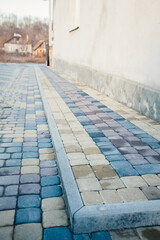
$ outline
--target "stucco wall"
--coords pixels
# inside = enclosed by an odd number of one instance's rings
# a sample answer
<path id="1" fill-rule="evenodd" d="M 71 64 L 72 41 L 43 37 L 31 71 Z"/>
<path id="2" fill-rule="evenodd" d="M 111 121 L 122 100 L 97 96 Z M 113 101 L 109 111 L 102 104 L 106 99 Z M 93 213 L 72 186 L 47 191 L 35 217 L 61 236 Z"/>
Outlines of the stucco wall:
<path id="1" fill-rule="evenodd" d="M 82 81 L 116 99 L 145 114 L 150 117 L 160 121 L 160 38 L 160 0 L 80 0 L 80 10 L 79 29 L 69 33 L 70 9 L 69 0 L 56 0 L 54 12 L 54 66 L 55 70 L 66 73 L 73 77 L 78 81 Z"/>

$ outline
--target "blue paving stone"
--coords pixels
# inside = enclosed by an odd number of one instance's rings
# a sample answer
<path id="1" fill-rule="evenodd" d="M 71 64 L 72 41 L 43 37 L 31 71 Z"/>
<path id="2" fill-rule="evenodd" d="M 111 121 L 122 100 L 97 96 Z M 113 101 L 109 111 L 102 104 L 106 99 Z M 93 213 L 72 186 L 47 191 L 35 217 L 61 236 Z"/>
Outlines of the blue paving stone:
<path id="1" fill-rule="evenodd" d="M 21 195 L 36 194 L 40 194 L 40 184 L 33 183 L 29 183 L 27 184 L 21 184 L 19 188 L 19 194 Z"/>
<path id="2" fill-rule="evenodd" d="M 10 160 L 6 160 L 5 164 L 7 168 L 8 167 L 15 167 L 13 166 L 17 167 L 15 166 L 21 166 L 21 160 L 19 159 L 14 159 Z"/>
<path id="3" fill-rule="evenodd" d="M 69 229 L 70 228 L 64 227 L 54 227 L 56 228 L 52 228 L 44 229 L 44 234 L 43 236 L 44 240 L 54 240 L 52 239 L 57 240 L 72 240 L 72 235 Z"/>
<path id="4" fill-rule="evenodd" d="M 60 186 L 45 186 L 47 187 L 42 187 L 41 192 L 41 197 L 44 198 L 57 197 L 62 195 L 62 190 Z"/>
<path id="5" fill-rule="evenodd" d="M 23 156 L 24 159 L 29 158 L 38 158 L 39 157 L 39 153 L 37 152 L 25 152 L 24 151 Z"/>
<path id="6" fill-rule="evenodd" d="M 6 210 L 15 209 L 16 207 L 16 197 L 15 196 L 13 197 L 4 197 L 0 198 L 0 210 Z"/>
<path id="7" fill-rule="evenodd" d="M 126 160 L 123 155 L 119 154 L 115 155 L 113 155 L 107 156 L 107 160 L 111 162 L 112 161 L 126 161 Z"/>
<path id="8" fill-rule="evenodd" d="M 18 225 L 16 224 L 31 223 L 40 223 L 41 221 L 41 212 L 40 208 L 27 208 L 23 209 L 19 209 L 16 211 L 16 215 L 15 224 Z"/>
<path id="9" fill-rule="evenodd" d="M 90 240 L 90 238 L 88 234 L 82 234 L 78 235 L 73 235 L 73 240 Z"/>
<path id="10" fill-rule="evenodd" d="M 1 159 L 4 160 L 9 159 L 10 158 L 10 154 L 2 153 L 0 155 L 0 161 Z"/>
<path id="11" fill-rule="evenodd" d="M 120 177 L 129 176 L 135 176 L 139 175 L 138 173 L 132 166 L 129 162 L 125 161 L 114 161 L 110 163 L 111 165 Z"/>
<path id="12" fill-rule="evenodd" d="M 2 167 L 4 168 L 0 168 L 0 176 L 13 175 L 18 175 L 20 172 L 20 167 Z"/>
<path id="13" fill-rule="evenodd" d="M 104 134 L 101 132 L 89 132 L 90 137 L 94 138 L 99 137 L 104 137 Z"/>
<path id="14" fill-rule="evenodd" d="M 38 144 L 39 148 L 52 148 L 53 147 L 52 143 L 48 143 L 42 142 Z"/>
<path id="15" fill-rule="evenodd" d="M 5 190 L 5 196 L 14 196 L 18 195 L 18 185 L 9 185 L 11 186 L 7 186 Z"/>
<path id="16" fill-rule="evenodd" d="M 152 143 L 150 142 L 154 143 L 158 143 L 158 140 L 154 139 L 156 138 L 150 137 L 145 137 L 147 138 L 143 137 L 145 138 L 141 138 L 141 142 L 142 141 L 146 143 Z"/>
<path id="17" fill-rule="evenodd" d="M 12 142 L 12 138 L 2 138 L 1 142 L 4 143 L 11 143 Z"/>
<path id="18" fill-rule="evenodd" d="M 108 142 L 110 143 L 110 141 L 105 137 L 97 137 L 99 138 L 94 138 L 94 141 L 97 143 L 104 143 L 104 144 Z"/>
<path id="19" fill-rule="evenodd" d="M 151 142 L 146 143 L 153 149 L 159 149 L 160 147 L 159 141 L 158 143 Z"/>
<path id="20" fill-rule="evenodd" d="M 17 153 L 21 152 L 21 147 L 9 147 L 11 148 L 7 148 L 6 152 L 9 153 Z"/>
<path id="21" fill-rule="evenodd" d="M 111 155 L 116 155 L 121 153 L 115 148 L 113 147 L 110 147 L 106 148 L 106 149 L 102 151 L 105 156 L 107 157 Z"/>
<path id="22" fill-rule="evenodd" d="M 42 177 L 41 180 L 41 185 L 42 187 L 47 186 L 59 185 L 60 183 L 60 178 L 57 176 L 45 176 L 47 177 Z"/>
<path id="23" fill-rule="evenodd" d="M 22 145 L 22 143 L 1 143 L 0 146 L 3 147 L 21 147 Z"/>
<path id="24" fill-rule="evenodd" d="M 13 153 L 12 155 L 12 159 L 21 159 L 22 157 L 22 153 Z"/>
<path id="25" fill-rule="evenodd" d="M 23 147 L 37 147 L 38 145 L 38 143 L 36 142 L 24 142 L 23 145 Z"/>
<path id="26" fill-rule="evenodd" d="M 54 176 L 58 174 L 58 169 L 56 167 L 52 168 L 51 167 L 49 168 L 42 168 L 40 171 L 41 176 Z"/>
<path id="27" fill-rule="evenodd" d="M 135 168 L 140 175 L 151 174 L 159 174 L 160 172 L 160 164 L 146 164 L 144 165 L 139 165 L 135 166 Z"/>
<path id="28" fill-rule="evenodd" d="M 91 237 L 92 235 L 92 240 L 111 240 L 111 238 L 108 232 L 95 232 L 97 233 L 92 233 L 92 234 Z"/>
<path id="29" fill-rule="evenodd" d="M 38 139 L 38 142 L 41 143 L 50 143 L 51 141 L 51 139 L 49 138 L 41 138 L 43 139 Z"/>
<path id="30" fill-rule="evenodd" d="M 38 147 L 33 147 L 35 146 L 29 147 L 31 146 L 27 147 L 25 147 L 27 146 L 23 147 L 23 152 L 38 152 Z"/>
<path id="31" fill-rule="evenodd" d="M 18 199 L 18 208 L 39 208 L 41 205 L 41 199 L 39 195 L 27 195 L 23 196 L 19 196 Z"/>

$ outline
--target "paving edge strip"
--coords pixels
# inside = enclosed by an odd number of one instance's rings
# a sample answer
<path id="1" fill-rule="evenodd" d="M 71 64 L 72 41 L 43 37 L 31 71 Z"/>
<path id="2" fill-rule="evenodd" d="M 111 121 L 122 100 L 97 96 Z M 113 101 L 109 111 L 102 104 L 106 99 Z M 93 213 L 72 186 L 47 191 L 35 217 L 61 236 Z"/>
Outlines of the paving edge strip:
<path id="1" fill-rule="evenodd" d="M 147 201 L 131 202 L 127 203 L 107 204 L 100 205 L 84 206 L 71 168 L 63 145 L 61 138 L 54 119 L 51 112 L 47 99 L 45 95 L 39 79 L 37 71 L 42 71 L 36 66 L 36 74 L 37 80 L 39 87 L 41 96 L 48 122 L 53 144 L 55 149 L 58 165 L 61 173 L 61 177 L 62 181 L 64 194 L 67 204 L 67 208 L 70 220 L 72 231 L 76 234 L 93 232 L 100 231 L 120 229 L 131 228 L 160 225 L 160 200 Z"/>

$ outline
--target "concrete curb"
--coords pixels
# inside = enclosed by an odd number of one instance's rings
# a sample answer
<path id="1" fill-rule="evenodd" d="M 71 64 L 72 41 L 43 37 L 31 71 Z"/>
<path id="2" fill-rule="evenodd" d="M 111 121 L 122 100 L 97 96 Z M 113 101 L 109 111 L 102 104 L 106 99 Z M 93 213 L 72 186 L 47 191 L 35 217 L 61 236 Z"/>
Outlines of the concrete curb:
<path id="1" fill-rule="evenodd" d="M 55 149 L 61 174 L 65 197 L 67 202 L 67 206 L 71 224 L 72 231 L 76 234 L 93 232 L 98 231 L 113 230 L 117 229 L 132 228 L 148 226 L 160 225 L 160 200 L 134 202 L 126 203 L 108 204 L 88 206 L 84 206 L 72 171 L 59 133 L 56 124 L 49 107 L 48 102 L 46 98 L 39 79 L 38 75 L 36 70 L 36 75 L 44 107 L 48 121 L 49 126 L 52 139 Z"/>

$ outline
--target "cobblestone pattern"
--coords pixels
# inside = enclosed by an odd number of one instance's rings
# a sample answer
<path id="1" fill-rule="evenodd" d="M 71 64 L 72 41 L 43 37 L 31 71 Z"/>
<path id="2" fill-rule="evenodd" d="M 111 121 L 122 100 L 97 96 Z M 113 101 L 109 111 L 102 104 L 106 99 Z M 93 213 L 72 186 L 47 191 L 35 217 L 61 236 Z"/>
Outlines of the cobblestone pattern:
<path id="1" fill-rule="evenodd" d="M 0 239 L 3 240 L 59 240 L 82 240 L 97 240 L 110 239 L 114 240 L 125 239 L 159 239 L 160 231 L 160 227 L 146 228 L 140 228 L 132 230 L 112 231 L 99 232 L 88 234 L 74 235 L 70 230 L 68 223 L 67 216 L 65 212 L 65 204 L 62 195 L 62 190 L 53 147 L 52 145 L 47 123 L 34 72 L 34 66 L 22 64 L 0 64 L 0 91 L 1 96 L 0 109 L 0 192 Z M 87 155 L 89 159 L 84 158 L 84 154 L 82 153 L 80 160 L 89 162 L 92 156 L 93 165 L 96 165 L 97 157 L 91 154 Z M 155 176 L 151 179 L 146 179 L 153 185 L 157 180 Z M 98 153 L 99 161 L 104 162 L 104 157 Z M 4 91 L 10 83 L 13 83 L 12 88 L 8 88 L 8 92 Z M 77 160 L 75 155 L 71 153 L 73 162 Z M 75 131 L 80 134 L 79 130 L 75 124 Z M 59 125 L 63 126 L 63 120 Z M 62 132 L 66 130 L 62 128 Z M 53 103 L 53 108 L 56 107 Z M 90 152 L 90 149 L 85 150 Z"/>
<path id="2" fill-rule="evenodd" d="M 160 148 L 160 144 L 159 140 L 150 135 L 114 111 L 110 109 L 103 104 L 65 80 L 55 74 L 50 69 L 42 68 L 50 82 L 48 85 L 48 89 L 47 93 L 52 103 L 51 108 L 64 144 L 74 174 L 85 205 L 108 203 L 127 202 L 147 200 L 160 199 L 160 192 L 159 188 L 160 184 L 160 156 L 159 152 Z M 55 90 L 49 90 L 50 86 L 54 86 Z M 154 183 L 149 180 L 156 179 Z M 154 126 L 159 126 L 158 124 Z"/>

